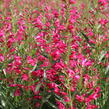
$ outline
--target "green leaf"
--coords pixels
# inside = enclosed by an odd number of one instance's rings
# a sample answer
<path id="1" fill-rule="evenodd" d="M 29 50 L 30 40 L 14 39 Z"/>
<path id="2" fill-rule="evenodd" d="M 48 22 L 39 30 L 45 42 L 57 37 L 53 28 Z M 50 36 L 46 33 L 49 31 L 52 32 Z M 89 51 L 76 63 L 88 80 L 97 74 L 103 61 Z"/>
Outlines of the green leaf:
<path id="1" fill-rule="evenodd" d="M 104 57 L 105 57 L 106 51 L 102 51 L 99 57 L 99 61 L 101 62 Z"/>
<path id="2" fill-rule="evenodd" d="M 50 106 L 54 109 L 58 109 L 55 105 L 48 101 L 47 101 Z"/>
<path id="3" fill-rule="evenodd" d="M 41 87 L 42 83 L 39 83 L 36 87 L 35 92 L 39 91 L 40 87 Z"/>

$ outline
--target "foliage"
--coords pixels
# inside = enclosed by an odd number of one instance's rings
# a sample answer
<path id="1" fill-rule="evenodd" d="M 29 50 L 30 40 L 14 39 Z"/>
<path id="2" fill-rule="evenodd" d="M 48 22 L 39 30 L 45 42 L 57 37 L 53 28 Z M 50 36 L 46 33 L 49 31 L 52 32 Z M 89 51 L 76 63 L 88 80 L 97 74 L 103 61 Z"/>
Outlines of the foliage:
<path id="1" fill-rule="evenodd" d="M 109 93 L 109 13 L 109 0 L 87 0 L 83 1 L 79 0 L 39 0 L 1 0 L 0 3 L 0 108 L 3 109 L 68 109 L 108 109 Z"/>

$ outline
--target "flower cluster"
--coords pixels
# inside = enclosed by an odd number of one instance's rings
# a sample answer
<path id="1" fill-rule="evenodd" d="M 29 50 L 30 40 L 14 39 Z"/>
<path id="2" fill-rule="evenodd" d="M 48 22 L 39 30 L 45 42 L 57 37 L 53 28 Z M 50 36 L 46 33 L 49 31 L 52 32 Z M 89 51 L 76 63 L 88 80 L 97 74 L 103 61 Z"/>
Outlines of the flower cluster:
<path id="1" fill-rule="evenodd" d="M 31 108 L 32 109 L 69 109 L 93 109 L 102 108 L 107 101 L 108 91 L 108 85 L 109 57 L 109 26 L 109 13 L 108 15 L 109 7 L 109 0 L 99 0 L 96 2 L 89 0 L 89 4 L 80 2 L 76 0 L 62 0 L 58 2 L 56 0 L 48 2 L 44 0 L 37 2 L 34 0 L 24 0 L 20 1 L 8 0 L 8 5 L 6 5 L 6 1 L 4 0 L 2 6 L 0 16 L 0 84 L 2 85 L 0 95 L 3 99 L 5 104 L 3 108 L 11 108 L 13 105 L 16 108 L 22 108 L 27 106 L 27 109 Z M 9 96 L 9 98 L 5 97 L 4 98 L 4 94 Z M 5 103 L 5 99 L 9 99 L 9 101 Z M 10 106 L 10 100 L 14 101 Z M 3 11 L 4 7 L 9 9 Z M 90 6 L 92 8 L 85 9 Z"/>

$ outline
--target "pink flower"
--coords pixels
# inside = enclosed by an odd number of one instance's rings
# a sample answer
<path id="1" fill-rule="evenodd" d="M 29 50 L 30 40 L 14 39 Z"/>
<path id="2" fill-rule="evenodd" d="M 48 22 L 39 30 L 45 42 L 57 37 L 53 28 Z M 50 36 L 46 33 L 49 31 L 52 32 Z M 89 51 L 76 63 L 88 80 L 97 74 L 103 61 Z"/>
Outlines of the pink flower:
<path id="1" fill-rule="evenodd" d="M 65 102 L 70 102 L 70 98 L 67 96 L 65 96 L 64 99 Z"/>
<path id="2" fill-rule="evenodd" d="M 21 59 L 21 57 L 16 55 L 14 57 L 15 62 L 14 63 L 15 66 L 21 65 L 22 64 Z"/>
<path id="3" fill-rule="evenodd" d="M 55 8 L 52 12 L 54 16 L 54 17 L 58 18 L 59 14 L 57 10 Z"/>
<path id="4" fill-rule="evenodd" d="M 35 107 L 38 108 L 42 105 L 38 102 L 36 102 Z"/>
<path id="5" fill-rule="evenodd" d="M 21 31 L 19 30 L 21 29 L 19 29 L 16 35 L 17 36 L 16 40 L 18 41 L 22 41 L 23 39 L 23 34 L 25 34 Z"/>
<path id="6" fill-rule="evenodd" d="M 21 92 L 20 89 L 16 89 L 14 93 L 14 96 L 21 96 Z"/>
<path id="7" fill-rule="evenodd" d="M 86 35 L 89 36 L 93 36 L 95 34 L 91 31 Z"/>
<path id="8" fill-rule="evenodd" d="M 51 24 L 49 23 L 51 22 L 46 22 L 45 26 L 48 28 L 49 28 Z"/>
<path id="9" fill-rule="evenodd" d="M 66 68 L 66 66 L 62 60 L 59 61 L 61 62 L 57 62 L 54 66 L 53 64 L 53 67 L 55 70 L 60 70 L 64 68 Z"/>
<path id="10" fill-rule="evenodd" d="M 11 48 L 10 51 L 11 52 L 13 52 L 17 50 L 15 48 Z"/>
<path id="11" fill-rule="evenodd" d="M 73 87 L 71 87 L 71 91 L 74 92 L 75 90 L 75 88 Z"/>
<path id="12" fill-rule="evenodd" d="M 59 50 L 55 50 L 55 51 L 51 53 L 51 55 L 55 61 L 60 58 L 60 51 Z"/>
<path id="13" fill-rule="evenodd" d="M 92 101 L 92 100 L 96 100 L 99 96 L 100 98 L 100 93 L 98 93 L 98 90 L 101 90 L 99 89 L 97 89 L 93 94 L 89 95 L 89 97 L 85 99 L 85 102 L 88 103 Z"/>
<path id="14" fill-rule="evenodd" d="M 17 84 L 11 84 L 8 86 L 13 87 L 15 87 L 19 85 Z"/>
<path id="15" fill-rule="evenodd" d="M 43 77 L 44 71 L 42 69 L 38 69 L 40 70 L 33 71 L 32 74 L 33 77 Z"/>
<path id="16" fill-rule="evenodd" d="M 1 53 L 0 56 L 0 62 L 4 61 L 4 57 Z"/>
<path id="17" fill-rule="evenodd" d="M 59 101 L 57 101 L 58 109 L 66 109 L 64 105 L 65 104 L 63 104 Z"/>
<path id="18" fill-rule="evenodd" d="M 83 102 L 84 101 L 84 97 L 82 96 L 76 95 L 76 99 L 80 102 Z"/>
<path id="19" fill-rule="evenodd" d="M 50 65 L 50 64 L 49 60 L 44 61 L 46 62 L 42 62 L 44 63 L 39 66 L 41 67 L 46 67 Z"/>
<path id="20" fill-rule="evenodd" d="M 22 74 L 22 80 L 23 80 L 27 81 L 29 78 L 30 77 L 26 74 Z"/>
<path id="21" fill-rule="evenodd" d="M 102 6 L 106 6 L 108 4 L 106 0 L 98 0 L 98 4 L 99 2 Z"/>
<path id="22" fill-rule="evenodd" d="M 72 69 L 68 68 L 68 73 L 69 77 L 73 78 L 75 73 Z"/>
<path id="23" fill-rule="evenodd" d="M 10 35 L 8 38 L 8 42 L 7 43 L 9 49 L 15 41 L 15 37 L 14 39 L 13 35 Z"/>
<path id="24" fill-rule="evenodd" d="M 39 16 L 35 19 L 34 18 L 34 23 L 33 23 L 37 28 L 42 29 L 44 25 L 41 20 L 42 15 L 41 17 L 41 15 Z"/>
<path id="25" fill-rule="evenodd" d="M 30 57 L 29 55 L 27 58 L 27 61 L 30 65 L 35 66 L 36 64 L 36 59 L 32 59 L 31 55 Z"/>
<path id="26" fill-rule="evenodd" d="M 77 62 L 74 60 L 70 60 L 70 62 L 69 62 L 71 67 L 76 67 L 77 66 Z"/>
<path id="27" fill-rule="evenodd" d="M 65 41 L 57 41 L 59 42 L 55 44 L 54 47 L 58 48 L 60 53 L 62 53 L 66 51 L 66 49 L 67 45 L 63 42 Z"/>
<path id="28" fill-rule="evenodd" d="M 79 80 L 80 78 L 79 74 L 78 76 L 77 74 L 74 78 L 75 80 Z"/>
<path id="29" fill-rule="evenodd" d="M 62 92 L 60 93 L 64 96 L 65 96 L 69 95 L 65 92 Z"/>
<path id="30" fill-rule="evenodd" d="M 76 4 L 76 0 L 69 0 L 70 4 Z"/>
<path id="31" fill-rule="evenodd" d="M 99 21 L 101 25 L 106 25 L 109 21 L 106 19 L 100 19 L 100 21 Z"/>
<path id="32" fill-rule="evenodd" d="M 92 104 L 88 104 L 86 109 L 97 109 L 99 107 L 96 105 Z"/>
<path id="33" fill-rule="evenodd" d="M 53 82 L 51 83 L 49 83 L 47 84 L 50 89 L 53 89 L 56 94 L 59 94 L 60 93 L 60 89 L 59 89 L 57 84 Z"/>
<path id="34" fill-rule="evenodd" d="M 92 64 L 92 63 L 89 59 L 89 61 L 86 59 L 82 59 L 82 67 L 87 66 L 91 66 Z"/>

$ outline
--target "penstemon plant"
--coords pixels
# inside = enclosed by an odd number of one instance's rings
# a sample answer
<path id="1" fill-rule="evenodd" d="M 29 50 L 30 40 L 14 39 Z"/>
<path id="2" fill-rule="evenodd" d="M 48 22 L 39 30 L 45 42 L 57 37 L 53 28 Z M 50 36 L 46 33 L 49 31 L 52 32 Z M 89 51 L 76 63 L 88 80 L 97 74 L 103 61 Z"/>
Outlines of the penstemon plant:
<path id="1" fill-rule="evenodd" d="M 3 109 L 108 109 L 109 105 L 108 103 L 109 97 L 109 32 L 109 0 L 59 0 L 36 0 L 1 0 L 0 3 L 0 108 Z"/>

